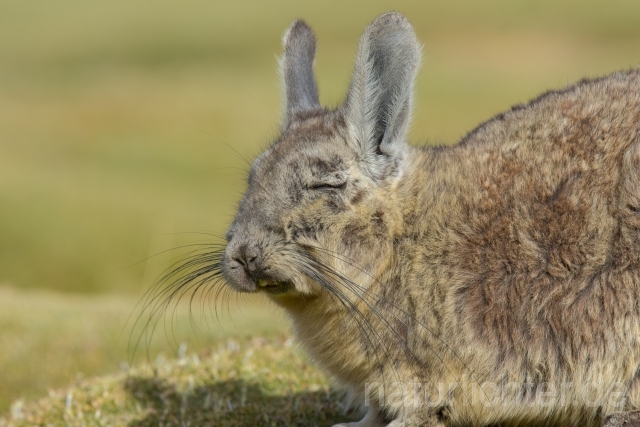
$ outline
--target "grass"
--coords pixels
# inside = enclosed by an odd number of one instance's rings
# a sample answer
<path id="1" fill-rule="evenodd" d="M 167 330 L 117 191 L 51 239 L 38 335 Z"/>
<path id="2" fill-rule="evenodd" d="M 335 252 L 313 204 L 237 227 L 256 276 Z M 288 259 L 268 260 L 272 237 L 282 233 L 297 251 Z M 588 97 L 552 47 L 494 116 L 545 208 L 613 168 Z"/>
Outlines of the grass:
<path id="1" fill-rule="evenodd" d="M 127 425 L 133 427 L 180 426 L 211 426 L 220 427 L 243 426 L 327 426 L 337 422 L 354 420 L 357 416 L 341 403 L 344 399 L 339 393 L 332 391 L 326 378 L 295 351 L 288 340 L 266 340 L 258 338 L 241 345 L 232 339 L 214 349 L 186 355 L 170 361 L 160 361 L 111 376 L 79 382 L 73 386 L 52 393 L 47 397 L 33 403 L 15 402 L 10 414 L 0 419 L 0 427 L 42 426 L 100 426 Z"/>
<path id="2" fill-rule="evenodd" d="M 163 251 L 194 242 L 215 240 L 228 225 L 245 184 L 248 163 L 276 134 L 281 100 L 275 57 L 280 53 L 280 35 L 295 17 L 304 17 L 315 28 L 319 41 L 316 69 L 322 102 L 336 106 L 344 96 L 359 35 L 373 16 L 393 8 L 407 14 L 424 45 L 424 64 L 416 84 L 416 109 L 410 137 L 414 144 L 452 143 L 483 120 L 515 103 L 523 102 L 545 90 L 561 87 L 584 76 L 594 76 L 639 65 L 640 9 L 634 1 L 565 0 L 561 1 L 428 2 L 371 0 L 366 7 L 356 1 L 296 2 L 292 0 L 230 2 L 193 0 L 178 3 L 116 0 L 105 3 L 62 0 L 54 2 L 8 0 L 0 3 L 0 282 L 12 287 L 0 290 L 0 413 L 8 410 L 10 402 L 22 398 L 30 400 L 76 380 L 78 371 L 88 376 L 115 371 L 130 356 L 119 337 L 138 298 L 168 264 L 175 253 Z M 252 321 L 226 327 L 229 335 L 278 335 L 287 329 L 282 320 L 273 320 L 274 312 L 255 302 L 248 305 Z M 218 326 L 199 323 L 205 337 L 195 339 L 186 313 L 175 319 L 179 337 L 192 350 L 211 347 L 225 339 Z M 151 342 L 150 355 L 175 353 L 161 334 Z"/>
<path id="3" fill-rule="evenodd" d="M 11 403 L 19 399 L 31 400 L 46 395 L 50 390 L 93 376 L 119 371 L 122 367 L 166 358 L 170 359 L 186 351 L 193 352 L 214 346 L 230 337 L 242 342 L 254 335 L 272 337 L 286 335 L 287 327 L 283 316 L 272 307 L 258 300 L 246 299 L 218 307 L 223 326 L 216 321 L 215 312 L 197 310 L 198 304 L 194 303 L 195 313 L 191 318 L 187 305 L 181 305 L 175 313 L 169 311 L 152 336 L 142 336 L 142 341 L 135 347 L 144 328 L 133 326 L 140 310 L 135 308 L 139 298 L 119 295 L 99 295 L 65 294 L 49 291 L 22 291 L 7 287 L 0 287 L 0 377 L 0 414 L 7 412 Z M 196 331 L 192 326 L 192 319 L 200 326 Z M 144 322 L 148 317 L 143 315 L 139 318 Z"/>
<path id="4" fill-rule="evenodd" d="M 103 5 L 62 0 L 53 5 L 42 0 L 26 3 L 13 0 L 0 3 L 0 207 L 0 281 L 22 288 L 43 288 L 77 292 L 115 292 L 136 294 L 150 284 L 145 263 L 125 268 L 153 253 L 193 240 L 193 236 L 177 235 L 159 240 L 158 235 L 202 230 L 222 235 L 243 188 L 248 163 L 275 135 L 281 103 L 275 56 L 281 52 L 280 36 L 293 17 L 305 17 L 317 31 L 319 43 L 316 65 L 322 101 L 329 105 L 339 104 L 345 92 L 359 35 L 369 20 L 384 10 L 397 9 L 408 14 L 424 44 L 424 65 L 417 82 L 416 112 L 411 137 L 415 143 L 452 143 L 480 122 L 515 103 L 522 102 L 547 89 L 561 86 L 587 75 L 596 75 L 639 64 L 637 48 L 640 43 L 640 11 L 632 1 L 569 1 L 557 2 L 447 2 L 371 1 L 366 9 L 353 2 L 304 3 L 281 0 L 274 2 L 231 2 L 192 0 L 175 4 L 115 1 Z"/>

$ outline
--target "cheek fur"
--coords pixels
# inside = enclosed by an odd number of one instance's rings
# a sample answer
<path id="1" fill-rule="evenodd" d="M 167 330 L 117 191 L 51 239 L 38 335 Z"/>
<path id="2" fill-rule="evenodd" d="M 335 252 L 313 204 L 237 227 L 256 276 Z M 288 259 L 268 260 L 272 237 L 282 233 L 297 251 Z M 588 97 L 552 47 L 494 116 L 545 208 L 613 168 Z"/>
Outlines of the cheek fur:
<path id="1" fill-rule="evenodd" d="M 353 247 L 360 247 L 364 249 L 369 249 L 385 243 L 390 239 L 389 232 L 384 212 L 381 210 L 375 210 L 364 215 L 358 214 L 351 216 L 350 220 L 345 221 L 340 233 L 342 245 L 346 248 Z"/>

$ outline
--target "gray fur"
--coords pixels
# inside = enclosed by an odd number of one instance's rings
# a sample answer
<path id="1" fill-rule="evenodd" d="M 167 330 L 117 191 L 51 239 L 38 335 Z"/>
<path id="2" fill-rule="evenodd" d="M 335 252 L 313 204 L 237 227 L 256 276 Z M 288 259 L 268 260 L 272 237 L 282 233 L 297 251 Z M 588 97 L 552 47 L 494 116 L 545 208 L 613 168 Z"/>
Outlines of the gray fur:
<path id="1" fill-rule="evenodd" d="M 635 427 L 640 426 L 640 411 L 634 411 L 632 412 L 621 413 L 617 413 L 607 416 L 604 420 L 603 427 Z"/>
<path id="2" fill-rule="evenodd" d="M 420 49 L 413 30 L 405 17 L 397 13 L 388 13 L 381 16 L 367 28 L 360 41 L 353 75 L 347 99 L 344 106 L 347 123 L 356 143 L 362 154 L 362 158 L 373 178 L 384 178 L 388 171 L 388 164 L 401 155 L 410 118 L 414 79 L 420 62 Z"/>
<path id="3" fill-rule="evenodd" d="M 610 414 L 640 410 L 640 71 L 619 72 L 548 93 L 486 121 L 453 147 L 417 148 L 406 143 L 413 79 L 419 62 L 419 48 L 410 24 L 397 12 L 380 16 L 366 30 L 359 45 L 354 74 L 345 104 L 333 111 L 320 108 L 311 66 L 316 43 L 309 27 L 297 20 L 285 38 L 284 76 L 286 97 L 285 122 L 281 135 L 252 163 L 248 187 L 229 230 L 221 270 L 229 286 L 239 292 L 263 292 L 289 314 L 297 340 L 317 364 L 363 404 L 367 414 L 357 426 L 522 425 L 597 426 Z M 445 385 L 441 400 L 433 388 L 424 391 L 425 402 L 418 406 L 393 401 L 395 382 Z M 573 388 L 563 391 L 564 400 L 540 406 L 536 400 L 551 385 L 559 387 L 571 383 Z M 491 393 L 477 388 L 486 381 L 501 387 L 497 406 L 482 403 Z M 611 427 L 638 419 L 636 415 L 607 418 Z M 601 392 L 588 402 L 582 393 L 591 383 Z M 372 383 L 382 384 L 382 392 L 366 389 Z M 612 400 L 617 386 L 624 399 Z"/>
<path id="4" fill-rule="evenodd" d="M 321 109 L 318 97 L 318 93 L 313 72 L 313 64 L 316 46 L 315 36 L 309 27 L 301 20 L 297 20 L 292 24 L 283 37 L 285 52 L 281 61 L 282 75 L 284 80 L 285 96 L 285 113 L 284 128 L 293 120 L 295 115 Z"/>

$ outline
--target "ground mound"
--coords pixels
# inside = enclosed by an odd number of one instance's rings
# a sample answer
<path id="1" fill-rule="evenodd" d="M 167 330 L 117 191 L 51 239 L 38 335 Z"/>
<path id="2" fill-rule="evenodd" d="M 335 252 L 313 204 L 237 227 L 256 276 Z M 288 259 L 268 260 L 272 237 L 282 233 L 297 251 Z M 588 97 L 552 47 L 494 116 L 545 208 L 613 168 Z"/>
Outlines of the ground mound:
<path id="1" fill-rule="evenodd" d="M 269 340 L 255 338 L 243 345 L 231 340 L 217 348 L 169 360 L 158 359 L 154 362 L 127 370 L 115 375 L 86 380 L 68 388 L 50 393 L 48 397 L 29 403 L 19 401 L 14 403 L 10 414 L 0 418 L 0 427 L 43 426 L 213 426 L 220 427 L 243 426 L 329 426 L 336 422 L 354 419 L 355 414 L 344 407 L 340 393 L 330 390 L 328 379 L 294 349 L 289 339 Z"/>

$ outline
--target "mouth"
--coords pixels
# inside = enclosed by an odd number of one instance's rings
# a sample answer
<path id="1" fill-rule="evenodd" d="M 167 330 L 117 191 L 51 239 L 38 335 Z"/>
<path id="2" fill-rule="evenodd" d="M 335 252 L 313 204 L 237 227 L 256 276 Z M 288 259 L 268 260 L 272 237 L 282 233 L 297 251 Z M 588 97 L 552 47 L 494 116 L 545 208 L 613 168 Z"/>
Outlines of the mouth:
<path id="1" fill-rule="evenodd" d="M 261 279 L 256 282 L 257 290 L 267 292 L 273 294 L 282 294 L 288 291 L 292 288 L 292 284 L 288 282 L 282 282 L 271 280 L 265 279 Z"/>

